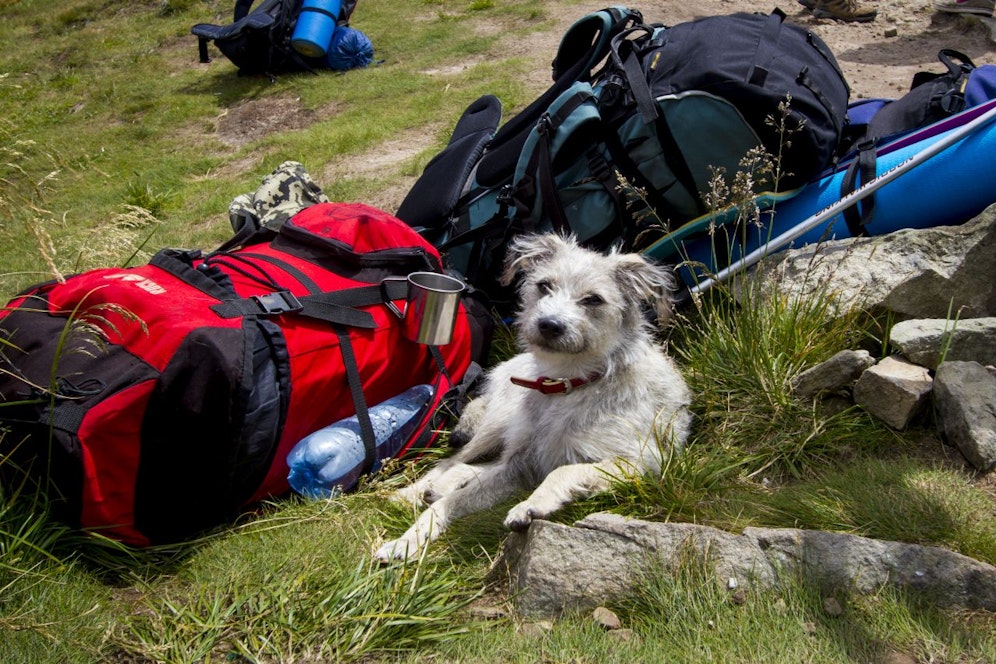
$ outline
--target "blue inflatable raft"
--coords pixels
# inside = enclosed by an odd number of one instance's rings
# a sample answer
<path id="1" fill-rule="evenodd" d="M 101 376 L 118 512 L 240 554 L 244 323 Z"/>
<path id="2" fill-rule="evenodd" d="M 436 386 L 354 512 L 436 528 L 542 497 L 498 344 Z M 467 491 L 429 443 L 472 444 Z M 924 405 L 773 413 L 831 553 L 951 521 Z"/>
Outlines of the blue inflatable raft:
<path id="1" fill-rule="evenodd" d="M 831 171 L 797 191 L 759 197 L 758 202 L 763 209 L 760 225 L 735 229 L 736 209 L 691 221 L 660 239 L 642 253 L 672 263 L 682 263 L 681 275 L 687 286 L 696 290 L 713 279 L 723 280 L 728 273 L 748 267 L 765 255 L 789 247 L 852 236 L 840 212 L 867 195 L 875 195 L 874 215 L 864 228 L 869 235 L 879 235 L 905 228 L 921 228 L 964 223 L 996 201 L 996 98 L 877 147 L 876 177 L 842 198 L 841 187 L 849 161 L 844 161 Z"/>

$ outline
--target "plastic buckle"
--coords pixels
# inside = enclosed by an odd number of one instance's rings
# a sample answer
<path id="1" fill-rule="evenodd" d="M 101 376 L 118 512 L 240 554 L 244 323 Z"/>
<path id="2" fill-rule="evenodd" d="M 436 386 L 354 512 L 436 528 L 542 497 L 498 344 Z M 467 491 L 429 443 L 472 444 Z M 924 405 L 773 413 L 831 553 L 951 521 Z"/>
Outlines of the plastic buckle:
<path id="1" fill-rule="evenodd" d="M 291 292 L 284 290 L 262 295 L 255 295 L 251 297 L 263 310 L 266 315 L 277 315 L 296 312 L 302 310 L 303 306 L 297 298 Z"/>
<path id="2" fill-rule="evenodd" d="M 553 128 L 553 123 L 552 118 L 549 112 L 544 112 L 537 122 L 536 129 L 539 135 L 544 137 L 548 137 L 552 134 Z"/>

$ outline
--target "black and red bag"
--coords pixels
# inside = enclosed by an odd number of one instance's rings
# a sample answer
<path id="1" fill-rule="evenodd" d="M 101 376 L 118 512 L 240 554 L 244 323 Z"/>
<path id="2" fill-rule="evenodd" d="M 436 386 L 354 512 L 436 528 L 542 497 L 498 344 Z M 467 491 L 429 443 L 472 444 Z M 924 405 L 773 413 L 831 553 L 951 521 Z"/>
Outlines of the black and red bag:
<path id="1" fill-rule="evenodd" d="M 384 302 L 404 299 L 404 281 L 381 281 L 416 271 L 441 271 L 439 253 L 404 222 L 365 205 L 320 203 L 297 213 L 276 230 L 263 228 L 227 251 L 162 250 L 145 266 L 126 269 L 99 269 L 31 288 L 11 301 L 0 315 L 0 421 L 9 429 L 0 441 L 0 455 L 46 479 L 52 503 L 71 524 L 137 545 L 175 542 L 231 520 L 255 501 L 288 492 L 286 455 L 305 435 L 419 384 L 434 384 L 435 406 L 464 375 L 472 359 L 471 322 L 462 305 L 451 344 L 429 347 L 406 340 L 399 320 Z M 399 453 L 428 442 L 432 409 Z"/>

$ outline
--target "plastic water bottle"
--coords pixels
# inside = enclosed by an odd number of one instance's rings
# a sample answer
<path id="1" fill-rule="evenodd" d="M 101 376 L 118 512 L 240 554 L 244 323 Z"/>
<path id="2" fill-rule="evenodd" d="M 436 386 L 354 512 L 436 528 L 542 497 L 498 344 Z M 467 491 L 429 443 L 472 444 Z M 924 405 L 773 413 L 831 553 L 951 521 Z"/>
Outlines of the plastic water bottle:
<path id="1" fill-rule="evenodd" d="M 299 441 L 288 454 L 287 462 L 290 469 L 288 479 L 290 486 L 298 493 L 310 498 L 325 498 L 350 489 L 356 484 L 363 468 L 365 457 L 365 449 L 357 416 L 353 415 L 314 432 Z M 383 460 L 394 456 L 415 430 L 432 401 L 434 390 L 432 386 L 423 384 L 415 386 L 398 395 L 368 409 L 376 444 L 376 458 L 372 471 L 379 469 Z"/>

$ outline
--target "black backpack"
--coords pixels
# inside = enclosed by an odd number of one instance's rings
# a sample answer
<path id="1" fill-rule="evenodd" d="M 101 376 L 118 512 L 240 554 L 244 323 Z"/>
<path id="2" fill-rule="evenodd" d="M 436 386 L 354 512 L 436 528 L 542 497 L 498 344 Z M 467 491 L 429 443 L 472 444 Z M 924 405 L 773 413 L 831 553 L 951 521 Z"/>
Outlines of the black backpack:
<path id="1" fill-rule="evenodd" d="M 318 70 L 326 67 L 325 59 L 305 57 L 291 47 L 291 38 L 297 18 L 301 11 L 303 0 L 264 0 L 250 12 L 254 0 L 236 0 L 232 24 L 222 26 L 205 23 L 196 24 L 191 29 L 191 33 L 197 36 L 200 62 L 206 63 L 211 61 L 207 44 L 212 41 L 215 45 L 239 70 L 240 75 L 273 74 L 285 72 Z M 344 0 L 341 4 L 337 25 L 346 26 L 356 6 L 356 0 Z"/>
<path id="2" fill-rule="evenodd" d="M 833 55 L 819 36 L 785 21 L 783 12 L 710 17 L 672 26 L 644 23 L 639 12 L 611 7 L 578 20 L 566 33 L 554 62 L 554 85 L 498 131 L 501 103 L 491 95 L 473 102 L 458 123 L 448 146 L 433 159 L 397 211 L 397 216 L 417 228 L 442 251 L 449 268 L 462 273 L 468 281 L 489 294 L 500 309 L 513 294 L 498 285 L 497 275 L 508 239 L 517 233 L 552 231 L 574 234 L 585 245 L 601 250 L 614 245 L 638 252 L 677 227 L 708 212 L 703 197 L 718 166 L 732 180 L 744 155 L 759 146 L 782 158 L 782 170 L 792 173 L 779 182 L 779 190 L 801 187 L 833 162 L 845 121 L 849 90 Z M 789 123 L 797 126 L 787 142 L 768 122 L 790 94 Z"/>

